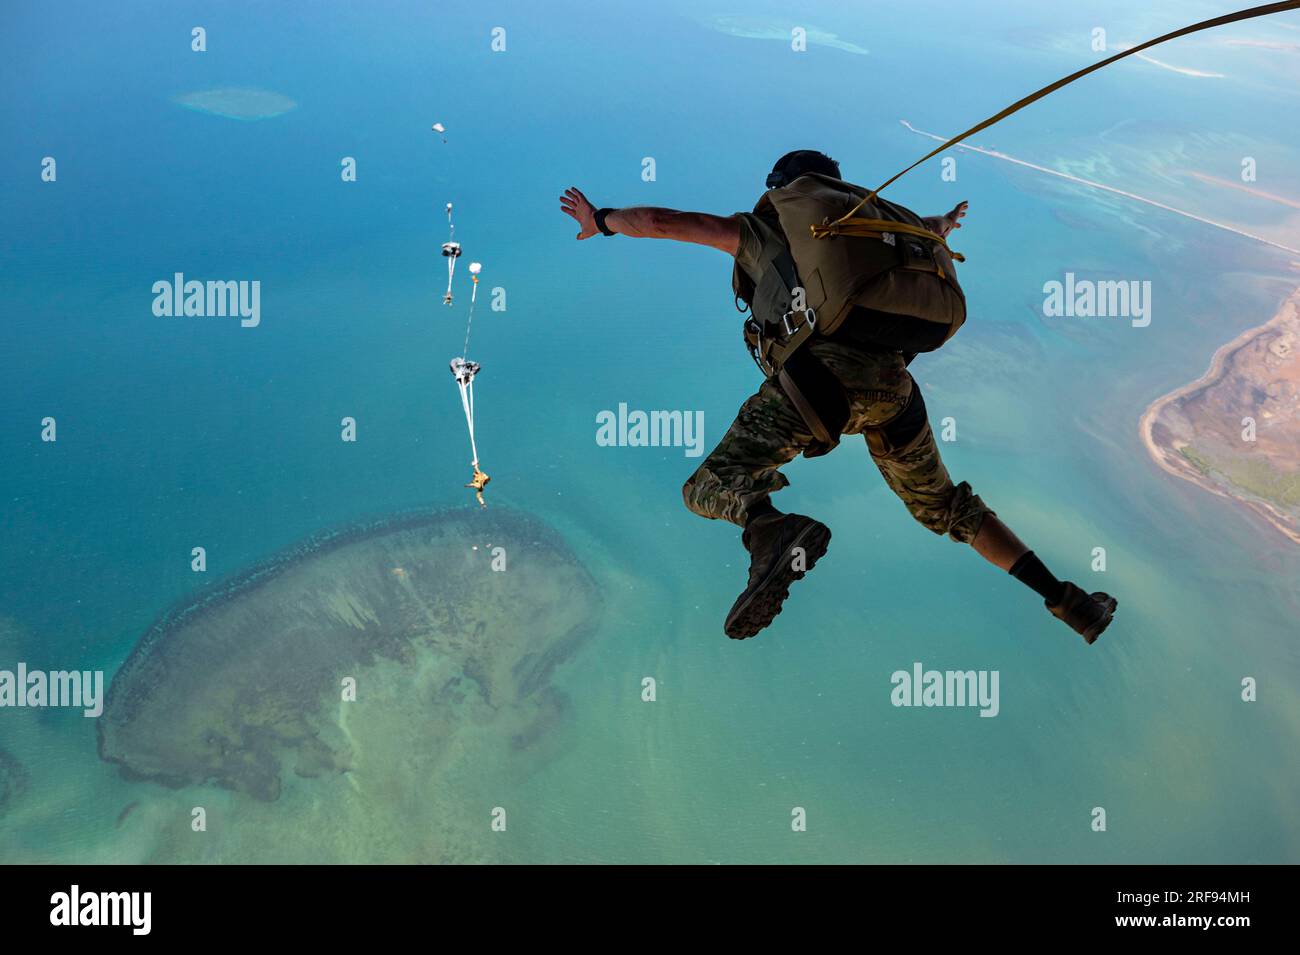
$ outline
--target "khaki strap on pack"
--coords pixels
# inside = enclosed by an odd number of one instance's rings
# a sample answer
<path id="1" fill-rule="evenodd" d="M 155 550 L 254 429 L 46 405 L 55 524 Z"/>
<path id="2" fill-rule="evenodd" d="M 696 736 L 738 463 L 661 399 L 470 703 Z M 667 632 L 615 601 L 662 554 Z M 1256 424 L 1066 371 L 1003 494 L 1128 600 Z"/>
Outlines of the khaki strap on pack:
<path id="1" fill-rule="evenodd" d="M 833 234 L 839 235 L 880 238 L 886 233 L 911 235 L 935 242 L 943 246 L 954 260 L 964 262 L 965 258 L 962 254 L 954 251 L 948 246 L 946 240 L 930 230 L 905 223 L 879 219 L 854 218 L 841 220 L 833 225 L 839 226 Z M 814 231 L 819 227 L 813 226 Z"/>
<path id="2" fill-rule="evenodd" d="M 828 224 L 810 226 L 812 236 L 818 239 L 836 235 L 854 235 L 844 227 L 879 221 L 853 219 L 854 214 L 864 205 L 875 198 L 877 194 L 917 166 L 970 136 L 981 131 L 1055 91 L 1112 63 L 1166 41 L 1215 27 L 1300 8 L 1300 0 L 1285 0 L 1255 7 L 1200 22 L 1145 42 L 1067 76 L 1027 96 L 961 134 L 950 139 L 895 175 L 871 192 L 843 217 Z M 936 238 L 932 233 L 925 237 Z M 892 231 L 903 231 L 896 227 Z"/>

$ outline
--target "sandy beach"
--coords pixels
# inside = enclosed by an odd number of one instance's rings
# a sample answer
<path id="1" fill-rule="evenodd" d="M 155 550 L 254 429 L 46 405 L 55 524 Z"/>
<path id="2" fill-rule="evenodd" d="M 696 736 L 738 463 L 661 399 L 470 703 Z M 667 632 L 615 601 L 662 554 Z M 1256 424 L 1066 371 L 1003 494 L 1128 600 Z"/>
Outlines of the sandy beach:
<path id="1" fill-rule="evenodd" d="M 1185 413 L 1188 406 L 1219 391 L 1236 392 L 1245 384 L 1269 377 L 1283 383 L 1300 378 L 1300 350 L 1291 343 L 1300 332 L 1300 288 L 1282 303 L 1277 313 L 1265 324 L 1248 330 L 1216 350 L 1205 375 L 1153 402 L 1142 415 L 1139 426 L 1144 444 L 1152 458 L 1163 470 L 1209 491 L 1245 505 L 1290 539 L 1300 545 L 1300 521 L 1279 504 L 1239 489 L 1221 474 L 1211 476 L 1195 465 L 1184 452 L 1194 439 L 1210 432 L 1203 422 L 1198 422 L 1195 413 Z M 1293 413 L 1274 425 L 1293 440 L 1300 431 L 1300 416 Z M 1254 415 L 1258 409 L 1240 404 L 1242 415 Z M 1290 405 L 1296 405 L 1293 386 Z"/>

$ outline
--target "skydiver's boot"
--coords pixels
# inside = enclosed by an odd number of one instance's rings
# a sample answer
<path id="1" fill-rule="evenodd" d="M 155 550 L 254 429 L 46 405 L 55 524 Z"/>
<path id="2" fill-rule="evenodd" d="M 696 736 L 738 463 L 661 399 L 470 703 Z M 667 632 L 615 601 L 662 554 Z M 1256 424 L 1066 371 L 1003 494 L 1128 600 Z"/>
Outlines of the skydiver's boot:
<path id="1" fill-rule="evenodd" d="M 1117 607 L 1116 599 L 1101 591 L 1089 594 L 1069 581 L 1063 583 L 1064 589 L 1060 601 L 1055 604 L 1045 601 L 1045 605 L 1052 614 L 1083 636 L 1084 641 L 1091 645 L 1109 625 Z"/>
<path id="2" fill-rule="evenodd" d="M 748 585 L 736 601 L 726 619 L 724 631 L 733 640 L 751 637 L 769 625 L 780 612 L 792 582 L 802 578 L 826 552 L 831 536 L 830 529 L 820 522 L 802 515 L 786 514 L 774 510 L 752 518 L 743 531 L 742 542 L 751 555 Z"/>

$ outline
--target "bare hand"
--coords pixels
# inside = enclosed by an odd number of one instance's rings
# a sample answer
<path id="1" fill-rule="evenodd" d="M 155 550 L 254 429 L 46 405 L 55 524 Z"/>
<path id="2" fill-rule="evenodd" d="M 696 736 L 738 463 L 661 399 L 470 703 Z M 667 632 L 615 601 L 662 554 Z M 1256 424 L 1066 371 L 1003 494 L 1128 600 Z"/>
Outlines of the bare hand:
<path id="1" fill-rule="evenodd" d="M 963 200 L 942 218 L 940 235 L 945 237 L 954 229 L 961 228 L 960 219 L 965 217 L 969 203 Z"/>
<path id="2" fill-rule="evenodd" d="M 560 198 L 561 210 L 578 222 L 580 229 L 576 236 L 579 241 L 597 234 L 598 230 L 595 221 L 595 208 L 582 192 L 575 187 L 566 188 L 564 195 Z"/>

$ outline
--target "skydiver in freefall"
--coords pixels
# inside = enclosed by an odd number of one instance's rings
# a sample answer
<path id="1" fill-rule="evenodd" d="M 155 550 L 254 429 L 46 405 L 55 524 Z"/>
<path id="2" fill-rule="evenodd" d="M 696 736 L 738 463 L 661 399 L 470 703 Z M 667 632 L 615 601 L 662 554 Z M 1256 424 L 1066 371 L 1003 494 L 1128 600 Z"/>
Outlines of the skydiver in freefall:
<path id="1" fill-rule="evenodd" d="M 1035 554 L 972 491 L 968 482 L 954 484 L 941 460 L 919 386 L 907 369 L 911 350 L 890 346 L 880 329 L 908 322 L 908 317 L 865 309 L 829 336 L 814 332 L 798 349 L 817 387 L 848 412 L 828 444 L 813 432 L 804 403 L 797 403 L 774 374 L 742 406 L 732 426 L 683 487 L 685 506 L 705 518 L 726 520 L 742 528 L 742 542 L 751 556 L 748 582 L 726 618 L 724 632 L 737 639 L 755 636 L 779 614 L 792 582 L 802 578 L 827 550 L 831 530 L 814 518 L 777 511 L 769 496 L 789 484 L 779 469 L 801 453 L 825 453 L 844 434 L 862 434 L 882 477 L 918 521 L 931 531 L 970 545 L 982 557 L 1038 593 L 1049 611 L 1092 644 L 1110 623 L 1118 602 L 1107 593 L 1089 593 L 1071 582 L 1058 580 Z M 579 223 L 579 241 L 598 235 L 666 239 L 714 247 L 735 258 L 735 287 L 759 290 L 789 241 L 775 217 L 758 212 L 722 216 L 654 207 L 596 208 L 579 189 L 570 187 L 560 199 L 561 210 Z M 780 158 L 768 179 L 768 189 L 780 189 L 811 173 L 833 184 L 841 178 L 838 163 L 820 152 L 800 150 Z M 945 216 L 922 218 L 923 227 L 942 239 L 961 225 L 967 206 L 963 202 Z M 802 276 L 810 263 L 793 262 Z"/>

